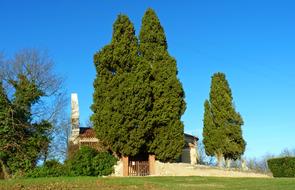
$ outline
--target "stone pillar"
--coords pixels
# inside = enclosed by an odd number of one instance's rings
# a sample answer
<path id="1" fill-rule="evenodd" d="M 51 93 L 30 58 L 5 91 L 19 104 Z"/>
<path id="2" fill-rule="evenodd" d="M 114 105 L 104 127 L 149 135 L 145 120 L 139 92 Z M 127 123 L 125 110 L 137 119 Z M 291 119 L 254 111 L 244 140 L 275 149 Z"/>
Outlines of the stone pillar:
<path id="1" fill-rule="evenodd" d="M 149 155 L 149 171 L 150 175 L 155 175 L 155 155 Z"/>
<path id="2" fill-rule="evenodd" d="M 124 177 L 129 175 L 128 168 L 128 160 L 129 162 L 128 156 L 124 156 L 122 157 L 123 163 L 123 175 Z"/>
<path id="3" fill-rule="evenodd" d="M 191 165 L 193 165 L 197 164 L 197 151 L 195 147 L 193 146 L 191 147 L 190 148 L 190 155 Z"/>
<path id="4" fill-rule="evenodd" d="M 189 142 L 190 150 L 190 161 L 191 165 L 193 165 L 197 164 L 197 150 L 195 145 L 190 143 Z"/>
<path id="5" fill-rule="evenodd" d="M 79 122 L 79 110 L 78 97 L 77 93 L 72 93 L 71 96 L 71 120 L 72 128 L 75 129 L 79 128 L 80 123 Z"/>
<path id="6" fill-rule="evenodd" d="M 72 93 L 71 96 L 71 134 L 69 140 L 71 142 L 74 144 L 76 144 L 78 143 L 77 139 L 79 135 L 79 129 L 80 125 L 79 120 L 79 112 L 78 95 L 76 93 Z"/>

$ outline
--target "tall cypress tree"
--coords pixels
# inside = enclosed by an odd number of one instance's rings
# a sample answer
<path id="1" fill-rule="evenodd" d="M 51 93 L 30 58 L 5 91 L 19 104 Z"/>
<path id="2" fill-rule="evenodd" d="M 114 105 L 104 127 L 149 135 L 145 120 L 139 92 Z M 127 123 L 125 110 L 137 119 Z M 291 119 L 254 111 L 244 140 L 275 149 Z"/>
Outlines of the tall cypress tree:
<path id="1" fill-rule="evenodd" d="M 216 156 L 220 167 L 221 166 L 223 158 L 228 159 L 232 159 L 237 160 L 244 153 L 246 144 L 244 140 L 243 140 L 241 127 L 243 124 L 242 118 L 239 113 L 235 111 L 231 90 L 225 76 L 225 74 L 221 73 L 217 73 L 212 76 L 209 101 L 207 99 L 204 105 L 205 109 L 204 116 L 203 142 L 205 147 L 206 154 L 212 156 Z"/>
<path id="2" fill-rule="evenodd" d="M 138 52 L 138 43 L 133 25 L 127 16 L 123 15 L 119 15 L 113 26 L 113 34 L 111 43 L 94 55 L 94 62 L 97 69 L 97 76 L 94 83 L 95 92 L 93 96 L 94 100 L 92 107 L 93 112 L 92 119 L 97 136 L 105 145 L 119 156 L 134 156 L 145 151 L 146 137 L 149 127 L 147 114 L 151 106 L 151 91 L 148 81 L 150 77 L 149 67 L 139 59 Z"/>
<path id="3" fill-rule="evenodd" d="M 180 156 L 183 147 L 184 139 L 183 133 L 184 127 L 181 121 L 181 117 L 185 110 L 184 92 L 181 84 L 177 77 L 177 68 L 175 59 L 169 55 L 167 48 L 167 43 L 164 31 L 156 14 L 152 9 L 148 9 L 145 13 L 142 19 L 142 24 L 139 39 L 140 41 L 139 50 L 141 57 L 150 67 L 152 71 L 152 75 L 150 85 L 152 88 L 152 107 L 150 115 L 149 115 L 151 123 L 150 122 L 152 128 L 148 144 L 149 152 L 155 154 L 157 159 L 164 161 L 172 161 L 176 159 Z"/>

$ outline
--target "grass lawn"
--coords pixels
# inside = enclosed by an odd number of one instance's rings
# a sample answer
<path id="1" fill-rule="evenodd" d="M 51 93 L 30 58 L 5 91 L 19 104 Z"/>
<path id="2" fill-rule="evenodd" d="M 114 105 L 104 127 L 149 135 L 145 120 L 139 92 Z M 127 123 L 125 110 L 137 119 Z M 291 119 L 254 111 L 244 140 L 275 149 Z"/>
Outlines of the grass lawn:
<path id="1" fill-rule="evenodd" d="M 251 190 L 295 190 L 295 178 L 262 178 L 228 178 L 206 177 L 134 177 L 120 178 L 108 177 L 104 178 L 90 177 L 60 177 L 58 178 L 48 178 L 26 179 L 0 180 L 0 190 L 9 189 L 15 190 L 26 189 L 34 190 L 49 189 L 55 190 L 62 189 L 87 189 L 92 190 L 96 189 L 103 190 L 153 190 L 157 189 L 162 190 L 190 190 L 194 189 L 199 190 Z"/>

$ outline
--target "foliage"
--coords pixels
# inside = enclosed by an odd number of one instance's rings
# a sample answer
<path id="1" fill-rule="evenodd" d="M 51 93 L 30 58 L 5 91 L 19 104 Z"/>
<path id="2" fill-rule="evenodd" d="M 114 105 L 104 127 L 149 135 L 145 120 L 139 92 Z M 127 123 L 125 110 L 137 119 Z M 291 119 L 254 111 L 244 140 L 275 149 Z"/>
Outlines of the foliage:
<path id="1" fill-rule="evenodd" d="M 173 161 L 180 156 L 184 143 L 183 133 L 184 127 L 180 119 L 185 110 L 184 92 L 181 84 L 177 77 L 177 67 L 175 59 L 169 55 L 167 48 L 167 43 L 164 31 L 156 14 L 152 9 L 148 9 L 145 13 L 142 19 L 142 24 L 139 37 L 140 43 L 139 47 L 140 57 L 151 67 L 151 78 L 150 85 L 152 89 L 152 107 L 149 115 L 150 119 L 150 125 L 152 129 L 148 141 L 148 151 L 155 154 L 157 159 L 164 161 Z"/>
<path id="2" fill-rule="evenodd" d="M 13 147 L 15 143 L 14 141 L 16 138 L 15 132 L 11 129 L 12 121 L 11 114 L 12 116 L 12 111 L 11 104 L 7 96 L 3 87 L 3 84 L 0 80 L 0 134 L 1 138 L 0 143 L 0 155 L 1 171 L 7 173 L 6 162 L 9 157 L 10 151 L 10 147 Z"/>
<path id="3" fill-rule="evenodd" d="M 262 173 L 269 173 L 271 172 L 268 166 L 268 160 L 278 157 L 295 157 L 295 149 L 290 149 L 287 148 L 283 149 L 279 155 L 276 155 L 268 153 L 264 155 L 259 157 L 260 158 L 249 158 L 245 159 L 247 164 L 247 167 L 251 170 Z"/>
<path id="4" fill-rule="evenodd" d="M 1 109 L 2 114 L 7 116 L 1 124 L 0 133 L 2 137 L 0 144 L 1 145 L 0 149 L 2 153 L 0 156 L 3 162 L 9 169 L 13 173 L 17 172 L 20 174 L 30 169 L 36 165 L 36 162 L 42 152 L 45 152 L 48 147 L 50 140 L 49 131 L 52 127 L 48 121 L 32 122 L 33 118 L 32 119 L 31 109 L 32 105 L 38 102 L 43 93 L 35 85 L 34 81 L 29 81 L 27 77 L 20 75 L 17 81 L 11 81 L 11 83 L 15 89 L 15 92 L 12 101 L 8 100 L 7 96 L 3 92 L 3 87 L 1 91 L 2 101 L 4 101 L 4 105 Z"/>
<path id="5" fill-rule="evenodd" d="M 113 171 L 113 167 L 116 163 L 117 159 L 113 156 L 106 152 L 99 152 L 92 148 L 85 146 L 86 147 L 81 147 L 81 149 L 75 153 L 71 160 L 67 160 L 66 164 L 70 172 L 70 175 L 79 176 L 95 176 L 110 175 Z"/>
<path id="6" fill-rule="evenodd" d="M 43 160 L 56 158 L 61 159 L 65 158 L 67 140 L 64 141 L 66 134 L 62 132 L 65 112 L 65 106 L 67 106 L 67 94 L 63 86 L 63 78 L 54 72 L 54 61 L 49 57 L 47 52 L 40 49 L 22 49 L 16 53 L 13 57 L 0 60 L 0 79 L 2 82 L 9 100 L 13 100 L 15 91 L 14 84 L 18 81 L 20 76 L 24 76 L 28 81 L 32 82 L 31 86 L 24 90 L 23 92 L 33 90 L 29 88 L 37 88 L 42 94 L 37 101 L 32 104 L 30 108 L 31 122 L 38 123 L 43 121 L 47 121 L 53 126 L 50 130 L 51 136 L 52 138 L 47 148 L 43 150 L 39 157 Z"/>
<path id="7" fill-rule="evenodd" d="M 206 155 L 211 156 L 223 155 L 224 146 L 223 142 L 224 138 L 224 134 L 222 128 L 217 128 L 214 123 L 213 118 L 213 114 L 212 116 L 210 104 L 208 100 L 206 100 L 204 105 L 205 109 L 204 113 L 204 117 L 203 124 L 204 122 L 203 135 L 203 142 L 205 149 Z"/>
<path id="8" fill-rule="evenodd" d="M 30 170 L 25 173 L 25 177 L 37 178 L 38 177 L 49 177 L 72 176 L 103 176 L 110 175 L 113 171 L 113 167 L 116 163 L 117 159 L 113 156 L 106 152 L 99 152 L 92 148 L 86 146 L 78 150 L 74 154 L 70 159 L 66 161 L 64 165 L 59 162 L 55 160 L 49 160 L 45 162 L 42 166 L 34 167 L 36 168 Z"/>
<path id="9" fill-rule="evenodd" d="M 35 178 L 42 177 L 52 177 L 67 176 L 68 174 L 67 170 L 66 169 L 62 164 L 55 160 L 48 160 L 42 165 L 44 166 L 39 166 L 35 168 L 32 170 L 28 171 L 25 175 L 27 177 Z"/>
<path id="10" fill-rule="evenodd" d="M 97 173 L 94 175 L 105 176 L 112 174 L 114 171 L 114 165 L 116 164 L 117 160 L 115 157 L 106 152 L 100 152 L 94 157 L 92 163 L 93 167 L 97 170 Z"/>
<path id="11" fill-rule="evenodd" d="M 283 157 L 279 158 L 274 158 L 270 159 L 267 161 L 269 169 L 270 169 L 273 174 L 274 177 L 295 177 L 295 157 Z"/>
<path id="12" fill-rule="evenodd" d="M 95 91 L 93 97 L 94 101 L 92 107 L 94 113 L 91 118 L 98 137 L 103 143 L 119 156 L 133 156 L 144 153 L 155 154 L 157 158 L 162 161 L 172 161 L 179 157 L 184 144 L 183 133 L 183 124 L 180 119 L 185 110 L 184 93 L 181 84 L 177 78 L 177 71 L 176 62 L 168 53 L 166 39 L 163 29 L 154 11 L 148 8 L 142 20 L 142 27 L 140 33 L 140 44 L 138 44 L 134 28 L 127 16 L 123 15 L 119 15 L 113 26 L 113 35 L 111 43 L 105 46 L 102 50 L 95 54 L 94 61 L 97 72 L 97 76 L 94 82 Z"/>
<path id="13" fill-rule="evenodd" d="M 52 61 L 45 55 L 36 50 L 24 50 L 16 54 L 12 59 L 0 62 L 1 69 L 0 72 L 0 159 L 3 168 L 12 175 L 24 175 L 25 172 L 33 169 L 36 165 L 37 161 L 41 159 L 46 160 L 48 155 L 52 138 L 51 134 L 52 132 L 54 121 L 58 120 L 57 116 L 62 104 L 56 103 L 61 101 L 61 82 L 57 76 L 53 74 L 52 67 Z M 53 108 L 49 107 L 53 105 Z"/>
<path id="14" fill-rule="evenodd" d="M 216 156 L 218 160 L 220 167 L 223 156 L 226 159 L 231 159 L 235 160 L 240 158 L 243 153 L 244 153 L 246 144 L 242 136 L 242 132 L 241 127 L 243 124 L 243 120 L 239 113 L 236 112 L 233 103 L 231 90 L 227 81 L 224 73 L 215 73 L 212 77 L 209 100 L 206 100 L 204 106 L 205 107 L 203 125 L 204 123 L 203 134 L 203 141 L 207 155 L 212 156 Z"/>
<path id="15" fill-rule="evenodd" d="M 92 107 L 94 113 L 91 119 L 96 130 L 97 137 L 118 156 L 123 155 L 135 156 L 144 150 L 145 140 L 149 127 L 147 114 L 151 103 L 150 95 L 151 91 L 148 83 L 149 77 L 149 68 L 138 58 L 138 44 L 134 28 L 128 17 L 124 15 L 119 15 L 113 26 L 113 35 L 111 43 L 105 46 L 102 50 L 95 54 L 94 61 L 97 71 L 97 76 L 94 82 L 95 91 L 93 97 L 94 101 Z"/>

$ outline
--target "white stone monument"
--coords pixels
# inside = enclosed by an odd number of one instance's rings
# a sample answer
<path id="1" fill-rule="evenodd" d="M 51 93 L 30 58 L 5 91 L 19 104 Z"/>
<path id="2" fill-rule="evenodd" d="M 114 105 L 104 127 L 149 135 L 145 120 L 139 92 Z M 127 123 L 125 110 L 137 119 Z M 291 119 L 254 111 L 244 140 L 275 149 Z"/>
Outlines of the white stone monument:
<path id="1" fill-rule="evenodd" d="M 78 142 L 79 130 L 80 125 L 79 118 L 79 110 L 78 97 L 77 93 L 72 93 L 71 96 L 71 135 L 69 139 L 73 144 L 77 144 Z"/>

